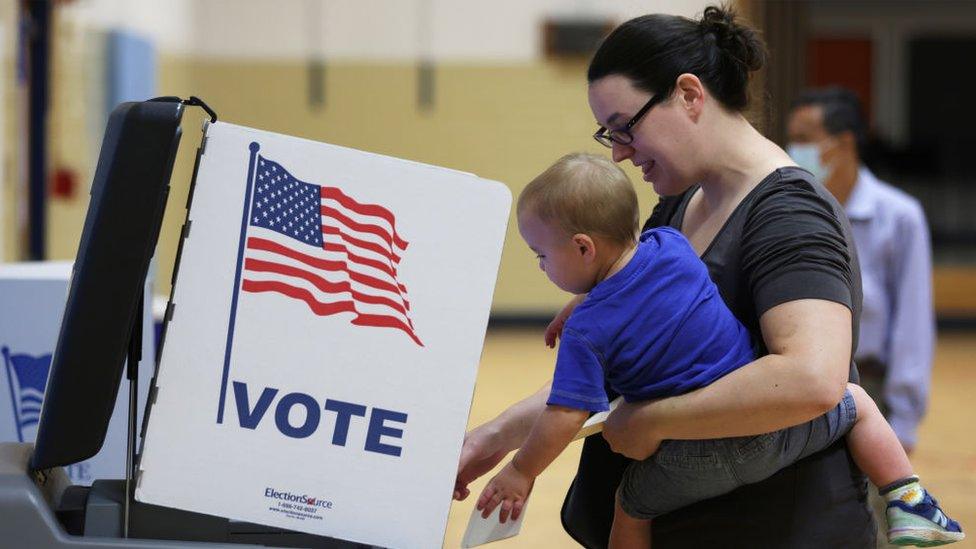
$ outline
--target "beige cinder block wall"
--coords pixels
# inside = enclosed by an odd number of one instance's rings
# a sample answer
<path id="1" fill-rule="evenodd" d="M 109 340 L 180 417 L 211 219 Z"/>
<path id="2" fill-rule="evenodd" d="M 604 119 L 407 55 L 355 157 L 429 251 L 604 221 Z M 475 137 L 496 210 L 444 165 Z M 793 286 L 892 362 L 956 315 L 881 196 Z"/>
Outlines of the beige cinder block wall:
<path id="1" fill-rule="evenodd" d="M 19 198 L 15 182 L 20 179 L 17 139 L 20 112 L 16 74 L 17 28 L 16 24 L 17 2 L 0 2 L 0 70 L 3 76 L 0 80 L 0 261 L 8 261 L 14 257 L 19 246 L 18 240 L 19 226 L 16 203 Z"/>
<path id="2" fill-rule="evenodd" d="M 225 121 L 462 170 L 507 183 L 516 197 L 527 182 L 561 155 L 575 150 L 609 153 L 590 138 L 596 127 L 586 103 L 585 63 L 537 63 L 472 66 L 449 64 L 436 66 L 435 105 L 425 110 L 417 106 L 417 69 L 411 64 L 339 63 L 326 66 L 326 102 L 324 107 L 312 107 L 307 96 L 307 66 L 300 62 L 199 60 L 164 56 L 159 60 L 159 95 L 196 95 L 205 99 Z M 82 105 L 71 100 L 84 94 L 87 76 L 72 63 L 54 62 L 60 85 L 54 96 L 50 125 L 58 130 L 52 142 L 52 163 L 78 171 L 82 185 L 73 198 L 49 200 L 49 256 L 56 259 L 74 258 L 88 203 L 88 192 L 100 141 L 87 127 Z M 496 314 L 548 313 L 557 309 L 569 296 L 552 286 L 538 269 L 535 258 L 519 237 L 513 217 L 510 223 L 494 300 Z M 188 109 L 184 119 L 184 135 L 172 180 L 172 189 L 157 252 L 157 293 L 167 294 L 195 154 L 204 115 L 201 109 Z M 649 187 L 631 166 L 625 166 L 635 183 L 646 216 L 655 201 Z M 73 53 L 57 48 L 66 57 Z M 444 261 L 452 261 L 447 250 Z"/>

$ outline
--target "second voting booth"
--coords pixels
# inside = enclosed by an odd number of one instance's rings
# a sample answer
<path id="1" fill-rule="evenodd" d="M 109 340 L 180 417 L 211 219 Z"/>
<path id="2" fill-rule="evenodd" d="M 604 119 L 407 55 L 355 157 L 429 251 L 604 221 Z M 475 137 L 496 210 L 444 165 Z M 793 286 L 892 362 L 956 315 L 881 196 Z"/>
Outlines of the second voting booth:
<path id="1" fill-rule="evenodd" d="M 53 353 L 65 304 L 72 267 L 70 262 L 19 262 L 0 266 L 0 394 L 0 441 L 34 442 Z M 67 465 L 65 469 L 73 484 L 89 485 L 98 478 L 121 478 L 125 477 L 127 402 L 127 395 L 121 393 L 114 403 L 103 448 L 91 459 Z M 148 306 L 143 308 L 142 361 L 149 365 L 155 354 L 151 313 Z M 139 371 L 137 418 L 138 422 L 145 407 L 152 369 L 146 368 Z M 144 294 L 145 304 L 151 301 L 152 276 L 148 279 Z"/>
<path id="2" fill-rule="evenodd" d="M 195 540 L 192 529 L 209 516 L 258 525 L 382 547 L 435 547 L 443 542 L 455 475 L 483 343 L 511 202 L 506 186 L 466 173 L 224 123 L 215 118 L 204 127 L 163 333 L 137 460 L 125 499 L 125 528 L 131 502 L 134 516 L 159 528 L 152 516 L 187 522 L 178 539 Z M 44 401 L 37 447 L 5 447 L 0 454 L 0 494 L 13 502 L 26 490 L 46 489 L 47 508 L 29 497 L 8 505 L 8 517 L 22 516 L 52 529 L 45 545 L 71 547 L 72 537 L 54 531 L 46 514 L 52 511 L 64 526 L 69 490 L 51 488 L 58 467 L 97 450 L 105 432 L 67 434 L 68 402 L 81 367 L 67 363 L 69 323 L 77 328 L 82 287 L 99 287 L 95 250 L 111 250 L 112 230 L 99 231 L 98 219 L 113 207 L 96 184 L 51 374 L 55 394 Z M 118 155 L 126 136 L 140 135 L 140 125 L 113 131 L 111 122 L 95 182 L 119 166 L 102 168 L 107 146 Z M 103 377 L 118 390 L 125 333 L 104 354 L 114 362 Z M 145 234 L 150 256 L 158 233 L 158 220 L 133 221 Z M 13 474 L 28 457 L 32 487 Z M 174 114 L 165 110 L 166 126 L 154 128 L 165 141 Z M 133 272 L 144 276 L 147 259 L 133 258 Z M 86 500 L 109 493 L 97 480 Z M 134 315 L 126 310 L 111 322 L 130 322 Z M 91 516 L 74 514 L 93 531 Z M 167 181 L 173 164 L 161 159 Z M 135 546 L 156 547 L 152 541 L 141 540 Z M 140 181 L 114 182 L 120 189 Z M 146 212 L 160 207 L 143 201 Z"/>

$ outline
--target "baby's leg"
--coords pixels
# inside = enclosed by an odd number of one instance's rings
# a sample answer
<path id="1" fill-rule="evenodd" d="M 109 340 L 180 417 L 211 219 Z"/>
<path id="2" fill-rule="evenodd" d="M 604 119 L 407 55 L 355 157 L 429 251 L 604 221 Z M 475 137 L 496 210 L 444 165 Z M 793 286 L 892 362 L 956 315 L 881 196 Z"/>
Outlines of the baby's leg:
<path id="1" fill-rule="evenodd" d="M 625 549 L 629 548 L 642 549 L 647 549 L 651 547 L 651 520 L 636 519 L 628 515 L 621 506 L 619 492 L 615 500 L 615 511 L 610 536 L 609 549 Z"/>
<path id="2" fill-rule="evenodd" d="M 854 460 L 875 486 L 883 487 L 900 480 L 912 477 L 914 473 L 906 452 L 892 429 L 874 402 L 860 386 L 848 383 L 848 388 L 854 399 L 857 411 L 857 420 L 846 437 Z"/>
<path id="3" fill-rule="evenodd" d="M 914 476 L 906 453 L 893 431 L 871 398 L 858 386 L 849 384 L 848 388 L 854 399 L 858 417 L 847 436 L 848 445 L 855 461 L 877 487 L 880 493 L 887 501 L 886 516 L 888 524 L 888 540 L 890 544 L 932 546 L 956 542 L 966 538 L 959 524 L 947 516 Z"/>

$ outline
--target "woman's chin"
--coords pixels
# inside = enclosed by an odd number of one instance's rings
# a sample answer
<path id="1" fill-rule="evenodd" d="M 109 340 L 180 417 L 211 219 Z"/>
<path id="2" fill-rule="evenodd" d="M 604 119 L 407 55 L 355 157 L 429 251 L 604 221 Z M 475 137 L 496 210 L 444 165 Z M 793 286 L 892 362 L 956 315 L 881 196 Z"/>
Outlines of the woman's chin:
<path id="1" fill-rule="evenodd" d="M 660 196 L 674 196 L 679 195 L 686 191 L 692 185 L 683 185 L 662 177 L 653 178 L 645 176 L 644 180 L 650 183 L 655 193 Z"/>
<path id="2" fill-rule="evenodd" d="M 667 196 L 671 194 L 675 194 L 670 187 L 666 182 L 659 179 L 651 179 L 645 176 L 645 181 L 650 183 L 655 193 L 660 196 Z"/>
<path id="3" fill-rule="evenodd" d="M 682 189 L 676 189 L 672 187 L 663 187 L 653 186 L 654 191 L 658 196 L 663 197 L 672 197 L 676 196 L 681 195 L 684 190 Z"/>

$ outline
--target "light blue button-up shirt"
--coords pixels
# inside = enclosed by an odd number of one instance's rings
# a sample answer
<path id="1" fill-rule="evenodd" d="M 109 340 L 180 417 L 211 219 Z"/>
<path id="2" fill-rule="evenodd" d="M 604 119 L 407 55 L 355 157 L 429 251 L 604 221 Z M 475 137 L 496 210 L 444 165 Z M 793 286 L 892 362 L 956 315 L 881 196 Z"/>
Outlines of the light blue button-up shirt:
<path id="1" fill-rule="evenodd" d="M 852 228 L 860 263 L 863 287 L 863 306 L 860 324 L 860 336 L 856 358 L 874 357 L 887 366 L 884 382 L 883 397 L 888 407 L 888 420 L 900 440 L 905 444 L 915 446 L 917 427 L 927 409 L 935 334 L 932 300 L 932 263 L 929 231 L 922 208 L 916 199 L 878 179 L 866 167 L 861 167 L 856 184 L 845 206 Z"/>

